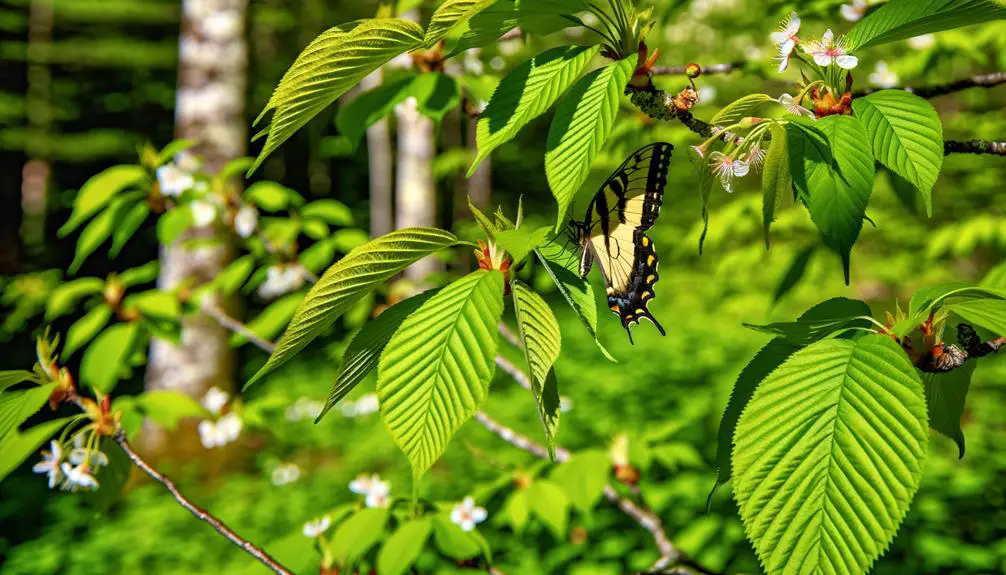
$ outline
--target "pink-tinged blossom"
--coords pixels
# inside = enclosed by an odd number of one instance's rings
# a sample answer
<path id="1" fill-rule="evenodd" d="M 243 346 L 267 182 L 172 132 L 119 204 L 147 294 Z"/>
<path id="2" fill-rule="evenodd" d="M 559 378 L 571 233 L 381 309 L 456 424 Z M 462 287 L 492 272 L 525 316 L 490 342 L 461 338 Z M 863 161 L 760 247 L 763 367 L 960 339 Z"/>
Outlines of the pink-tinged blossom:
<path id="1" fill-rule="evenodd" d="M 452 522 L 460 526 L 463 531 L 468 532 L 472 531 L 476 525 L 486 520 L 487 516 L 487 512 L 485 508 L 476 506 L 473 498 L 469 496 L 464 499 L 462 503 L 454 506 L 450 516 Z"/>
<path id="2" fill-rule="evenodd" d="M 57 487 L 64 480 L 64 476 L 61 466 L 61 461 L 63 457 L 63 449 L 61 443 L 53 439 L 50 443 L 50 451 L 41 451 L 42 461 L 34 465 L 32 469 L 34 473 L 45 474 L 48 476 L 48 485 L 51 490 Z"/>
<path id="3" fill-rule="evenodd" d="M 807 117 L 813 119 L 815 116 L 812 111 L 797 103 L 795 98 L 791 94 L 782 94 L 777 101 L 785 108 L 787 112 L 794 115 Z"/>
<path id="4" fill-rule="evenodd" d="M 806 53 L 810 55 L 819 66 L 828 66 L 835 64 L 841 68 L 849 70 L 855 68 L 858 63 L 858 58 L 849 54 L 843 39 L 835 40 L 832 30 L 828 29 L 823 36 L 821 40 L 806 43 L 803 48 Z"/>
<path id="5" fill-rule="evenodd" d="M 797 35 L 801 25 L 800 17 L 793 11 L 786 19 L 781 22 L 776 31 L 770 35 L 772 42 L 776 45 L 778 52 L 776 59 L 780 60 L 779 72 L 785 71 L 788 66 L 790 59 L 795 48 L 800 41 Z"/>
<path id="6" fill-rule="evenodd" d="M 749 173 L 750 167 L 747 163 L 741 160 L 735 160 L 720 152 L 713 152 L 710 157 L 710 166 L 713 173 L 719 180 L 723 188 L 729 193 L 733 193 L 733 179 L 743 177 Z"/>
<path id="7" fill-rule="evenodd" d="M 865 15 L 869 8 L 869 3 L 865 0 L 853 0 L 848 4 L 844 4 L 840 6 L 840 11 L 843 18 L 848 21 L 855 22 L 861 20 Z"/>

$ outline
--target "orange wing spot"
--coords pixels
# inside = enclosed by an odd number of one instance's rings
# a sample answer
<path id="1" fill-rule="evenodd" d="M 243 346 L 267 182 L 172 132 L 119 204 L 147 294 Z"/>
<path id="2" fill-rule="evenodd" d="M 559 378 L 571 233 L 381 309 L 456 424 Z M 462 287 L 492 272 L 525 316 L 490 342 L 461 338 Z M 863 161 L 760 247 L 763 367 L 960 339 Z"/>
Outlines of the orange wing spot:
<path id="1" fill-rule="evenodd" d="M 652 274 L 650 275 L 648 275 L 646 279 L 646 283 L 650 284 L 654 282 L 656 278 L 656 276 Z"/>
<path id="2" fill-rule="evenodd" d="M 653 255 L 649 255 L 647 259 L 647 265 L 653 265 L 655 258 Z"/>
<path id="3" fill-rule="evenodd" d="M 644 236 L 641 242 L 644 247 L 648 247 L 650 243 L 650 242 L 649 238 Z"/>
<path id="4" fill-rule="evenodd" d="M 612 311 L 618 313 L 620 310 L 620 306 L 618 305 L 614 305 L 609 308 L 612 310 Z"/>

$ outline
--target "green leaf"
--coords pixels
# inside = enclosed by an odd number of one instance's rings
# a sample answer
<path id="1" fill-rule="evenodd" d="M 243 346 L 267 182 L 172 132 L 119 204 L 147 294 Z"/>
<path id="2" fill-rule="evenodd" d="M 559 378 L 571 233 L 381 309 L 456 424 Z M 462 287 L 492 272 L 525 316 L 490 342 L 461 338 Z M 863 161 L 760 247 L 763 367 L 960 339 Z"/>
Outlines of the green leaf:
<path id="1" fill-rule="evenodd" d="M 532 511 L 545 525 L 558 541 L 565 541 L 569 517 L 569 499 L 564 491 L 556 484 L 547 480 L 536 480 L 528 489 L 528 500 Z"/>
<path id="2" fill-rule="evenodd" d="M 163 246 L 171 246 L 193 223 L 191 210 L 188 205 L 179 205 L 169 210 L 159 217 L 157 223 L 157 235 L 159 243 Z"/>
<path id="3" fill-rule="evenodd" d="M 476 531 L 465 532 L 457 525 L 450 521 L 449 517 L 437 514 L 434 518 L 434 543 L 441 553 L 450 558 L 459 561 L 469 560 L 481 555 L 490 563 L 492 562 L 491 551 L 485 539 Z"/>
<path id="4" fill-rule="evenodd" d="M 767 573 L 825 572 L 830 573 L 865 573 L 891 542 L 917 489 L 928 444 L 927 416 L 922 383 L 905 353 L 890 337 L 872 334 L 855 341 L 834 339 L 818 342 L 794 354 L 762 382 L 741 416 L 734 437 L 734 492 L 747 533 Z"/>
<path id="5" fill-rule="evenodd" d="M 909 331 L 926 318 L 931 311 L 935 313 L 948 298 L 963 299 L 1006 299 L 1006 289 L 1000 289 L 970 285 L 962 282 L 952 282 L 927 286 L 916 291 L 909 303 L 908 323 L 912 324 L 908 327 Z M 900 337 L 906 333 L 897 332 Z"/>
<path id="6" fill-rule="evenodd" d="M 326 329 L 356 301 L 384 281 L 423 257 L 456 244 L 458 239 L 447 231 L 431 228 L 408 228 L 392 232 L 356 248 L 327 270 L 308 293 L 265 366 L 245 385 L 245 389 L 287 361 Z"/>
<path id="7" fill-rule="evenodd" d="M 248 329 L 263 339 L 271 340 L 286 327 L 306 297 L 301 291 L 296 293 L 288 294 L 273 302 L 246 324 Z M 249 341 L 243 335 L 235 333 L 231 338 L 231 345 L 240 346 L 245 344 Z"/>
<path id="8" fill-rule="evenodd" d="M 362 93 L 340 108 L 336 117 L 336 124 L 339 134 L 347 138 L 355 150 L 368 128 L 391 113 L 395 107 L 409 97 L 416 75 L 408 74 L 401 77 L 386 81 L 377 87 Z"/>
<path id="9" fill-rule="evenodd" d="M 57 383 L 53 382 L 23 390 L 11 391 L 6 391 L 0 394 L 0 441 L 10 433 L 14 433 L 19 426 L 35 414 L 45 405 L 53 391 L 57 388 Z"/>
<path id="10" fill-rule="evenodd" d="M 243 195 L 244 201 L 250 203 L 267 212 L 277 212 L 285 210 L 289 207 L 291 200 L 296 193 L 292 190 L 275 182 L 269 181 L 260 181 L 253 184 L 247 188 Z"/>
<path id="11" fill-rule="evenodd" d="M 524 347 L 524 351 L 529 369 L 530 381 L 540 420 L 543 426 L 550 459 L 555 460 L 555 438 L 558 429 L 560 412 L 560 401 L 557 383 L 552 368 L 560 353 L 561 345 L 561 336 L 557 320 L 546 302 L 537 294 L 518 280 L 512 282 L 512 292 L 519 337 Z"/>
<path id="12" fill-rule="evenodd" d="M 132 186 L 139 184 L 147 177 L 147 173 L 141 166 L 131 165 L 122 165 L 109 168 L 89 179 L 81 188 L 74 201 L 74 207 L 69 220 L 58 230 L 58 236 L 62 238 L 70 234 L 85 221 L 107 205 L 114 196 Z"/>
<path id="13" fill-rule="evenodd" d="M 354 225 L 354 219 L 351 211 L 344 203 L 331 199 L 323 199 L 307 204 L 301 209 L 300 214 L 302 218 L 317 218 L 331 225 L 346 227 Z"/>
<path id="14" fill-rule="evenodd" d="M 803 159 L 806 150 L 816 157 L 821 159 L 826 163 L 831 163 L 833 159 L 831 151 L 831 144 L 827 135 L 818 126 L 816 120 L 800 117 L 790 117 L 786 124 L 787 138 L 789 146 L 789 159 L 793 177 L 797 176 L 796 171 Z M 801 146 L 795 154 L 795 141 L 800 141 Z"/>
<path id="15" fill-rule="evenodd" d="M 382 575 L 403 575 L 415 563 L 426 544 L 432 530 L 432 522 L 430 517 L 421 517 L 409 521 L 401 525 L 388 539 L 382 546 L 377 557 L 377 571 Z"/>
<path id="16" fill-rule="evenodd" d="M 722 108 L 709 122 L 711 125 L 722 126 L 728 126 L 736 123 L 745 117 L 750 116 L 760 106 L 768 102 L 776 102 L 776 99 L 766 94 L 761 94 L 757 93 L 744 96 Z"/>
<path id="17" fill-rule="evenodd" d="M 926 100 L 903 90 L 882 90 L 853 101 L 853 108 L 872 141 L 873 153 L 878 161 L 914 185 L 922 194 L 928 215 L 932 216 L 932 190 L 941 170 L 944 158 L 942 124 L 936 111 Z"/>
<path id="18" fill-rule="evenodd" d="M 280 82 L 256 123 L 269 111 L 273 111 L 271 123 L 259 136 L 268 134 L 266 142 L 251 171 L 255 171 L 269 155 L 300 128 L 370 73 L 401 53 L 410 51 L 423 44 L 424 30 L 416 23 L 404 19 L 382 18 L 363 21 L 350 29 L 333 28 L 323 33 L 302 52 Z"/>
<path id="19" fill-rule="evenodd" d="M 613 362 L 617 362 L 600 342 L 597 335 L 597 309 L 592 287 L 589 282 L 579 277 L 578 272 L 579 257 L 556 242 L 535 250 L 536 255 L 562 295 L 578 316 L 604 357 Z"/>
<path id="20" fill-rule="evenodd" d="M 600 450 L 590 450 L 575 453 L 569 461 L 555 468 L 551 476 L 552 481 L 561 487 L 572 505 L 584 513 L 588 513 L 595 507 L 602 496 L 604 488 L 608 481 L 612 465 L 608 454 Z"/>
<path id="21" fill-rule="evenodd" d="M 712 192 L 714 180 L 712 173 L 704 158 L 693 148 L 689 147 L 687 151 L 687 156 L 698 177 L 698 189 L 700 197 L 701 215 L 703 222 L 703 228 L 699 240 L 699 254 L 702 254 L 704 242 L 708 231 L 709 219 L 709 202 Z"/>
<path id="22" fill-rule="evenodd" d="M 39 448 L 44 442 L 54 436 L 73 419 L 69 417 L 61 419 L 42 423 L 22 432 L 15 431 L 0 438 L 0 482 L 4 479 Z"/>
<path id="23" fill-rule="evenodd" d="M 549 129 L 545 159 L 546 175 L 552 192 L 558 203 L 557 232 L 565 223 L 565 216 L 568 206 L 587 177 L 595 157 L 611 132 L 618 109 L 619 101 L 627 83 L 636 66 L 637 56 L 633 55 L 588 74 L 576 83 L 558 106 Z"/>
<path id="24" fill-rule="evenodd" d="M 962 301 L 956 301 L 947 305 L 948 309 L 959 315 L 969 323 L 993 332 L 997 336 L 1006 336 L 1006 300 L 982 299 L 969 299 Z"/>
<path id="25" fill-rule="evenodd" d="M 461 92 L 460 85 L 452 76 L 442 73 L 428 73 L 417 76 L 412 83 L 409 90 L 409 96 L 414 97 L 417 103 L 417 108 L 420 113 L 430 118 L 439 125 L 447 113 L 457 108 L 461 102 Z"/>
<path id="26" fill-rule="evenodd" d="M 409 459 L 415 478 L 421 476 L 442 454 L 450 438 L 485 399 L 494 370 L 497 345 L 497 326 L 503 310 L 503 277 L 499 272 L 478 270 L 450 284 L 423 304 L 400 325 L 380 357 L 377 389 L 382 417 L 396 442 Z"/>
<path id="27" fill-rule="evenodd" d="M 429 49 L 446 36 L 454 27 L 467 21 L 472 17 L 496 1 L 494 0 L 445 0 L 434 13 L 427 28 L 424 40 L 424 46 Z"/>
<path id="28" fill-rule="evenodd" d="M 586 66 L 599 51 L 599 47 L 562 46 L 548 50 L 521 64 L 512 71 L 498 84 L 484 111 L 480 114 L 476 131 L 478 153 L 468 172 L 470 177 L 481 161 L 490 155 L 495 148 L 511 139 L 528 123 L 548 110 L 559 98 L 580 76 Z"/>
<path id="29" fill-rule="evenodd" d="M 68 330 L 65 344 L 62 353 L 63 357 L 67 359 L 72 356 L 74 352 L 92 340 L 105 326 L 112 317 L 112 311 L 106 304 L 100 303 L 94 307 L 80 319 L 75 322 Z"/>
<path id="30" fill-rule="evenodd" d="M 525 488 L 516 488 L 509 496 L 506 500 L 499 514 L 494 520 L 494 522 L 509 524 L 515 533 L 520 534 L 530 518 L 530 504 L 528 500 L 528 490 Z"/>
<path id="31" fill-rule="evenodd" d="M 804 276 L 815 252 L 818 246 L 816 242 L 802 249 L 796 254 L 788 267 L 781 281 L 777 286 L 773 295 L 773 304 L 779 301 L 786 295 L 797 285 Z"/>
<path id="32" fill-rule="evenodd" d="M 333 535 L 330 547 L 330 551 L 340 566 L 351 566 L 382 538 L 389 515 L 389 510 L 382 508 L 366 508 L 361 510 L 341 524 Z"/>
<path id="33" fill-rule="evenodd" d="M 544 226 L 529 232 L 526 228 L 519 228 L 501 231 L 496 234 L 495 240 L 498 246 L 504 249 L 511 257 L 515 264 L 523 261 L 530 252 L 540 247 L 546 242 L 551 231 L 551 226 Z"/>
<path id="34" fill-rule="evenodd" d="M 863 302 L 839 297 L 830 299 L 815 306 L 794 322 L 778 322 L 765 325 L 742 324 L 750 329 L 783 337 L 797 345 L 806 345 L 827 337 L 836 332 L 855 327 L 870 327 L 872 323 L 861 317 L 871 315 L 871 309 Z"/>
<path id="35" fill-rule="evenodd" d="M 871 13 L 855 25 L 846 37 L 848 48 L 854 50 L 982 22 L 989 22 L 1006 18 L 1006 6 L 994 0 L 893 0 Z"/>
<path id="36" fill-rule="evenodd" d="M 113 390 L 118 380 L 120 368 L 126 364 L 134 349 L 139 329 L 139 322 L 116 324 L 101 333 L 87 349 L 83 356 L 80 369 L 80 376 L 82 383 L 103 394 L 108 394 Z"/>
<path id="37" fill-rule="evenodd" d="M 160 269 L 159 261 L 155 260 L 141 266 L 123 271 L 118 278 L 120 283 L 127 288 L 142 284 L 152 283 L 157 279 Z"/>
<path id="38" fill-rule="evenodd" d="M 328 237 L 330 230 L 328 224 L 318 219 L 301 219 L 301 231 L 307 236 L 315 240 L 321 240 Z"/>
<path id="39" fill-rule="evenodd" d="M 168 143 L 158 154 L 158 166 L 162 165 L 171 161 L 180 153 L 193 147 L 198 143 L 194 140 L 188 139 L 179 139 Z"/>
<path id="40" fill-rule="evenodd" d="M 851 250 L 859 235 L 873 185 L 875 165 L 872 153 L 863 143 L 870 140 L 859 119 L 848 116 L 834 115 L 817 120 L 816 125 L 826 134 L 831 144 L 835 163 L 820 155 L 815 147 L 808 144 L 808 138 L 793 139 L 790 143 L 794 185 L 805 203 L 826 244 L 842 256 L 846 284 L 850 282 L 850 262 Z"/>
<path id="41" fill-rule="evenodd" d="M 319 422 L 335 404 L 343 398 L 377 366 L 381 355 L 385 347 L 404 320 L 440 290 L 435 288 L 409 298 L 390 307 L 360 329 L 349 343 L 343 355 L 342 367 L 327 397 L 325 406 L 314 422 Z"/>
<path id="42" fill-rule="evenodd" d="M 11 370 L 9 371 L 0 371 L 0 392 L 1 392 L 17 384 L 28 381 L 34 382 L 38 382 L 36 375 L 29 371 L 25 370 Z"/>
<path id="43" fill-rule="evenodd" d="M 787 143 L 787 133 L 785 127 L 775 124 L 770 127 L 771 139 L 765 160 L 762 178 L 763 204 L 763 225 L 766 248 L 770 242 L 770 228 L 783 198 L 790 197 L 792 186 L 792 179 L 789 161 L 789 153 Z"/>
<path id="44" fill-rule="evenodd" d="M 122 249 L 135 234 L 152 211 L 146 201 L 140 201 L 125 209 L 116 214 L 115 218 L 115 225 L 112 235 L 113 240 L 108 256 L 111 258 L 116 258 Z"/>
<path id="45" fill-rule="evenodd" d="M 212 283 L 214 291 L 224 296 L 230 296 L 237 292 L 247 280 L 255 268 L 256 262 L 254 255 L 246 255 L 232 262 L 213 279 Z"/>
<path id="46" fill-rule="evenodd" d="M 50 322 L 55 319 L 71 312 L 80 299 L 103 292 L 104 282 L 97 278 L 82 278 L 61 284 L 52 291 L 46 304 L 45 320 Z"/>
<path id="47" fill-rule="evenodd" d="M 981 287 L 1003 290 L 1006 293 L 1006 260 L 1004 262 L 993 268 L 985 275 L 980 284 Z"/>
<path id="48" fill-rule="evenodd" d="M 570 14 L 587 8 L 578 0 L 498 0 L 459 26 L 460 33 L 457 42 L 449 52 L 448 57 L 454 56 L 472 48 L 482 47 L 491 44 L 503 35 L 518 27 L 524 32 L 541 35 L 557 31 L 573 25 L 570 21 L 562 18 L 560 14 Z"/>
<path id="49" fill-rule="evenodd" d="M 191 417 L 205 418 L 209 416 L 207 410 L 196 400 L 184 393 L 171 390 L 150 390 L 136 397 L 136 402 L 144 411 L 147 417 L 160 426 L 170 431 L 175 431 L 180 420 Z"/>
<path id="50" fill-rule="evenodd" d="M 777 337 L 764 346 L 742 370 L 734 384 L 727 406 L 721 419 L 718 434 L 717 460 L 718 470 L 717 485 L 724 484 L 730 479 L 732 470 L 732 450 L 737 422 L 760 383 L 780 365 L 804 345 L 819 340 L 825 333 L 819 333 L 817 337 L 808 337 L 795 343 L 784 337 Z M 799 317 L 798 322 L 814 323 L 836 318 L 847 321 L 851 318 L 870 315 L 871 311 L 868 305 L 861 301 L 842 298 L 834 298 L 815 305 Z"/>
<path id="51" fill-rule="evenodd" d="M 106 240 L 110 237 L 115 225 L 113 216 L 118 206 L 113 204 L 93 218 L 80 234 L 76 244 L 75 256 L 68 269 L 68 275 L 74 275 L 86 259 Z"/>
<path id="52" fill-rule="evenodd" d="M 977 366 L 977 362 L 970 361 L 955 370 L 944 373 L 920 373 L 924 386 L 926 401 L 929 417 L 929 424 L 931 428 L 951 439 L 958 445 L 960 459 L 965 455 L 965 438 L 960 425 L 972 376 Z M 957 343 L 956 336 L 950 336 L 951 343 Z"/>
<path id="53" fill-rule="evenodd" d="M 123 302 L 123 308 L 128 309 L 136 308 L 144 317 L 162 321 L 178 321 L 181 316 L 181 306 L 175 294 L 155 289 L 127 296 Z"/>
<path id="54" fill-rule="evenodd" d="M 103 438 L 100 444 L 100 449 L 108 458 L 109 462 L 107 466 L 102 466 L 94 471 L 95 478 L 99 483 L 99 487 L 96 491 L 84 493 L 84 499 L 91 507 L 99 512 L 107 511 L 111 506 L 121 495 L 129 479 L 132 468 L 132 462 L 119 445 L 113 440 L 109 438 Z"/>

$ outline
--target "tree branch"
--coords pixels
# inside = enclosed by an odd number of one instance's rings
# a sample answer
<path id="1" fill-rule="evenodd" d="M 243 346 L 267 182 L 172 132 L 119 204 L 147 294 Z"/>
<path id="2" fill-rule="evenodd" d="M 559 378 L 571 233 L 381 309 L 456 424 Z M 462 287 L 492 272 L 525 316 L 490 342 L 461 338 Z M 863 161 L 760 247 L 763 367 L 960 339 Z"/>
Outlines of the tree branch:
<path id="1" fill-rule="evenodd" d="M 921 355 L 914 363 L 921 371 L 929 373 L 946 373 L 962 367 L 968 360 L 980 358 L 995 353 L 1006 344 L 1006 337 L 1001 337 L 983 342 L 970 324 L 960 323 L 957 327 L 958 344 L 943 344 L 937 345 L 931 350 Z M 914 355 L 910 343 L 906 337 L 901 342 L 910 357 Z"/>
<path id="2" fill-rule="evenodd" d="M 730 73 L 744 68 L 746 64 L 743 60 L 735 62 L 714 64 L 707 66 L 701 66 L 702 75 L 714 75 Z M 676 66 L 654 66 L 651 70 L 653 75 L 677 75 L 684 74 L 688 65 L 678 65 Z"/>
<path id="3" fill-rule="evenodd" d="M 908 86 L 896 88 L 911 92 L 918 96 L 928 99 L 976 87 L 991 88 L 1006 83 L 1006 72 L 994 72 L 978 75 L 944 84 L 920 87 L 916 88 Z M 854 97 L 860 97 L 880 90 L 880 88 L 868 88 L 854 93 Z"/>
<path id="4" fill-rule="evenodd" d="M 944 142 L 944 154 L 947 155 L 958 153 L 977 154 L 986 154 L 1002 156 L 1006 157 L 1006 141 L 984 141 L 980 140 L 960 141 L 948 140 Z"/>

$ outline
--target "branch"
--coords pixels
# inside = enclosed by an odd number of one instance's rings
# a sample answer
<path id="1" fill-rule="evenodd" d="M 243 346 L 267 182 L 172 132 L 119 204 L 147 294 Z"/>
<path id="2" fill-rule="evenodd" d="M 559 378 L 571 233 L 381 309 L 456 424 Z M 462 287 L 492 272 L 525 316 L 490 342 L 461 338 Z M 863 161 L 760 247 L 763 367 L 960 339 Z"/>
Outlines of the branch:
<path id="1" fill-rule="evenodd" d="M 274 572 L 281 575 L 293 575 L 293 573 L 285 568 L 266 552 L 249 541 L 242 538 L 213 515 L 194 504 L 180 492 L 172 481 L 154 468 L 133 450 L 124 433 L 120 428 L 113 438 L 134 464 L 155 480 L 163 485 L 180 505 L 186 509 L 198 519 L 208 524 L 232 543 L 239 547 Z"/>
<path id="2" fill-rule="evenodd" d="M 937 345 L 931 350 L 922 355 L 915 363 L 921 371 L 929 373 L 946 373 L 961 367 L 969 360 L 976 359 L 995 353 L 1006 344 L 1006 336 L 983 342 L 971 326 L 961 322 L 957 327 L 957 336 L 959 344 Z M 912 357 L 910 344 L 906 337 L 902 342 L 903 347 L 908 346 L 907 350 Z"/>
<path id="3" fill-rule="evenodd" d="M 896 88 L 911 92 L 920 97 L 928 99 L 976 87 L 991 88 L 1006 83 L 1006 72 L 993 72 L 991 73 L 978 75 L 944 84 L 914 88 L 909 86 Z M 854 94 L 855 98 L 880 90 L 880 88 L 867 88 Z"/>
<path id="4" fill-rule="evenodd" d="M 743 60 L 735 62 L 715 64 L 707 66 L 701 66 L 701 75 L 708 75 L 727 74 L 744 68 L 746 64 Z M 651 69 L 652 75 L 677 75 L 684 74 L 688 65 L 678 65 L 676 66 L 655 66 Z"/>
<path id="5" fill-rule="evenodd" d="M 960 141 L 949 140 L 944 142 L 944 154 L 948 155 L 956 153 L 981 154 L 986 154 L 1002 156 L 1006 157 L 1006 141 L 984 141 L 980 140 Z"/>
<path id="6" fill-rule="evenodd" d="M 246 338 L 257 347 L 270 354 L 275 350 L 275 344 L 272 342 L 259 336 L 244 324 L 233 318 L 228 315 L 215 304 L 210 298 L 205 298 L 201 309 L 204 313 L 219 323 L 222 327 Z"/>

